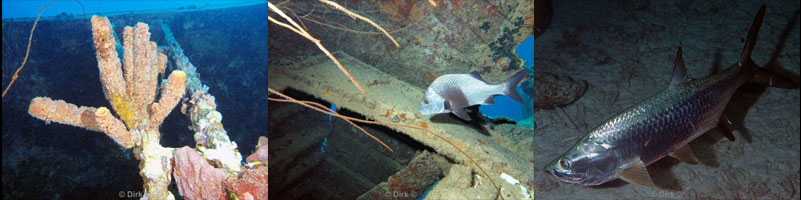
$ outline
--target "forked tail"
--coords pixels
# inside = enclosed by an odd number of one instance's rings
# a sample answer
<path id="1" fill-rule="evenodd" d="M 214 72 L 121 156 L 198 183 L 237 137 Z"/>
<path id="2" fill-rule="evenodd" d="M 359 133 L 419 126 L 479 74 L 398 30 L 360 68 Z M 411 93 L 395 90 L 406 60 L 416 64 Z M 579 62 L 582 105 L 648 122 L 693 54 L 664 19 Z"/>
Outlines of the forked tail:
<path id="1" fill-rule="evenodd" d="M 516 88 L 523 78 L 525 78 L 527 74 L 526 70 L 520 70 L 504 82 L 504 94 L 517 101 L 520 103 L 525 105 L 525 104 L 520 96 L 517 91 Z"/>

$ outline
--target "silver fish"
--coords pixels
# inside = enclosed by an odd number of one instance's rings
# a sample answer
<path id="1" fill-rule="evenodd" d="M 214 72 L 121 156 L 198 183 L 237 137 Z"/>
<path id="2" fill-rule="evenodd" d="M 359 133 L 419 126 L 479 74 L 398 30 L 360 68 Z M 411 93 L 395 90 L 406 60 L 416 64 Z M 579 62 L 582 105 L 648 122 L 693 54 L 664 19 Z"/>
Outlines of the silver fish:
<path id="1" fill-rule="evenodd" d="M 728 120 L 720 120 L 723 111 L 735 91 L 745 82 L 754 82 L 781 88 L 799 88 L 798 83 L 781 77 L 760 68 L 750 58 L 765 11 L 763 4 L 752 24 L 739 62 L 720 72 L 701 79 L 692 79 L 687 77 L 680 46 L 676 57 L 671 84 L 667 89 L 619 113 L 593 130 L 563 154 L 549 163 L 544 170 L 560 181 L 578 185 L 598 185 L 619 178 L 630 183 L 650 187 L 656 187 L 645 167 L 669 155 L 685 163 L 696 164 L 697 160 L 686 144 L 717 125 L 724 129 L 724 135 L 730 140 L 735 140 L 731 134 Z"/>
<path id="2" fill-rule="evenodd" d="M 518 84 L 526 75 L 525 70 L 521 70 L 502 83 L 493 85 L 488 83 L 482 79 L 478 73 L 474 71 L 467 74 L 449 74 L 441 76 L 434 80 L 427 89 L 419 106 L 419 110 L 422 114 L 426 115 L 451 112 L 462 119 L 468 121 L 472 120 L 467 114 L 466 107 L 474 105 L 485 105 L 494 104 L 493 97 L 497 95 L 505 95 L 514 99 L 522 104 L 523 102 L 515 88 Z"/>

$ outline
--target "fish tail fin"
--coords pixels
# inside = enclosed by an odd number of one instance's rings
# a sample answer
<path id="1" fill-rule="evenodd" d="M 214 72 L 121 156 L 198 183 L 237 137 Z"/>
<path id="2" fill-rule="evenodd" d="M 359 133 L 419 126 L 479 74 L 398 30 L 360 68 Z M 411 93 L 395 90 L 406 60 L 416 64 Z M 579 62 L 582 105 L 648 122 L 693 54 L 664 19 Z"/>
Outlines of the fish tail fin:
<path id="1" fill-rule="evenodd" d="M 741 66 L 748 65 L 752 62 L 751 57 L 755 44 L 763 19 L 765 12 L 766 6 L 763 4 L 756 15 L 749 30 L 745 44 L 739 60 Z"/>
<path id="2" fill-rule="evenodd" d="M 503 84 L 504 84 L 504 95 L 505 95 L 517 101 L 522 104 L 525 104 L 522 99 L 518 93 L 516 89 L 517 86 L 521 81 L 527 75 L 526 70 L 520 70 L 520 71 L 516 73 L 505 81 Z"/>
<path id="3" fill-rule="evenodd" d="M 792 89 L 799 88 L 799 84 L 794 81 L 779 75 L 766 69 L 759 67 L 751 58 L 760 27 L 762 23 L 765 12 L 766 6 L 763 4 L 756 15 L 754 20 L 751 26 L 742 52 L 740 58 L 739 64 L 747 69 L 752 73 L 749 81 L 773 87 Z"/>

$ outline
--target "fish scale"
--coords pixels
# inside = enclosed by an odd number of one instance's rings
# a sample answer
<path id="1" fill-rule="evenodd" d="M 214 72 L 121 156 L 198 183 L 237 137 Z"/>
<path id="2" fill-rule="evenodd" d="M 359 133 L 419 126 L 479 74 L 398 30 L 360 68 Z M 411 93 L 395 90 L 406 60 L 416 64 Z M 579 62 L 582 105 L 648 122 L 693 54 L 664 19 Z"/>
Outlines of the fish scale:
<path id="1" fill-rule="evenodd" d="M 585 157 L 596 165 L 582 170 L 590 171 L 594 170 L 602 172 L 606 175 L 590 181 L 587 185 L 596 185 L 617 178 L 621 172 L 641 162 L 646 166 L 667 156 L 692 140 L 716 126 L 724 109 L 734 93 L 741 85 L 750 79 L 752 67 L 735 65 L 719 73 L 701 79 L 680 81 L 657 94 L 617 114 L 590 132 L 568 151 L 562 157 Z M 551 165 L 562 160 L 558 158 Z M 545 168 L 554 174 L 553 169 Z M 561 175 L 567 177 L 576 178 L 566 175 Z"/>
<path id="2" fill-rule="evenodd" d="M 469 76 L 449 75 L 444 75 L 442 80 L 444 80 L 444 82 L 440 84 L 446 87 L 437 88 L 442 91 L 436 91 L 443 93 L 448 90 L 452 89 L 456 89 L 461 90 L 470 105 L 476 104 L 480 104 L 484 99 L 474 97 L 481 96 L 489 96 L 493 95 L 502 94 L 503 85 L 491 85 L 484 82 L 476 79 Z"/>
<path id="3" fill-rule="evenodd" d="M 469 106 L 494 104 L 493 97 L 499 95 L 506 95 L 522 104 L 523 102 L 515 88 L 526 75 L 525 71 L 523 70 L 517 72 L 502 83 L 496 84 L 490 84 L 483 80 L 478 73 L 474 71 L 467 74 L 447 74 L 439 77 L 431 83 L 424 94 L 420 104 L 419 110 L 421 114 L 427 115 L 431 114 L 451 112 L 460 118 L 467 121 L 471 120 L 465 108 Z"/>
<path id="4" fill-rule="evenodd" d="M 687 78 L 680 45 L 677 54 L 671 84 L 667 89 L 617 114 L 593 130 L 562 155 L 548 164 L 544 170 L 563 182 L 581 185 L 598 185 L 619 178 L 631 183 L 649 187 L 656 187 L 648 174 L 646 166 L 669 155 L 692 164 L 698 163 L 686 144 L 718 125 L 727 128 L 729 124 L 719 124 L 722 113 L 736 90 L 746 82 L 754 82 L 773 87 L 792 89 L 800 88 L 796 82 L 760 68 L 750 58 L 765 11 L 764 4 L 758 12 L 750 28 L 739 62 L 720 72 L 700 79 L 692 80 Z M 724 136 L 733 141 L 730 130 L 723 130 Z"/>
<path id="5" fill-rule="evenodd" d="M 677 87 L 670 87 L 662 92 L 630 108 L 615 116 L 588 135 L 586 141 L 595 143 L 604 144 L 620 149 L 617 154 L 625 160 L 640 159 L 647 165 L 652 163 L 666 156 L 677 148 L 683 145 L 716 126 L 726 104 L 737 89 L 741 85 L 748 79 L 747 72 L 736 66 L 726 70 L 722 73 L 694 81 L 689 84 Z M 618 141 L 613 144 L 608 141 Z"/>

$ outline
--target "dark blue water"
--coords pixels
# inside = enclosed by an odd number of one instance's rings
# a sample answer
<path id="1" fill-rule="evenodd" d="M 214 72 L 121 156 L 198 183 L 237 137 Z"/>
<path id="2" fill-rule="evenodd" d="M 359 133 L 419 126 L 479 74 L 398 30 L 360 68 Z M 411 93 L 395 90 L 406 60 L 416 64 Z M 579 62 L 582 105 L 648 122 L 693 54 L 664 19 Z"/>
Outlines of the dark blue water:
<path id="1" fill-rule="evenodd" d="M 117 199 L 120 192 L 141 192 L 144 188 L 137 161 L 131 150 L 122 148 L 104 134 L 58 123 L 46 123 L 27 114 L 28 105 L 33 98 L 40 96 L 63 100 L 80 106 L 111 107 L 103 94 L 99 79 L 89 20 L 79 15 L 63 15 L 40 19 L 35 32 L 29 58 L 19 77 L 3 100 L 2 111 L 3 199 Z M 266 3 L 252 6 L 205 10 L 185 7 L 168 12 L 146 13 L 120 13 L 108 17 L 119 37 L 124 26 L 134 26 L 138 21 L 150 24 L 151 40 L 160 45 L 166 45 L 160 23 L 167 23 L 190 60 L 198 69 L 201 81 L 209 87 L 209 93 L 215 96 L 218 111 L 222 113 L 224 126 L 231 140 L 236 142 L 243 157 L 251 153 L 259 135 L 266 136 L 267 105 L 266 93 L 267 81 L 267 36 Z M 3 89 L 8 85 L 14 72 L 22 64 L 33 20 L 3 19 Z M 161 145 L 168 147 L 194 146 L 193 133 L 187 128 L 191 123 L 186 115 L 180 113 L 180 103 L 161 125 Z M 87 13 L 96 13 L 89 8 L 105 6 L 95 2 L 83 2 Z M 73 3 L 58 1 L 54 8 Z M 4 18 L 6 7 L 12 3 L 3 2 Z M 168 61 L 167 72 L 175 69 Z"/>

